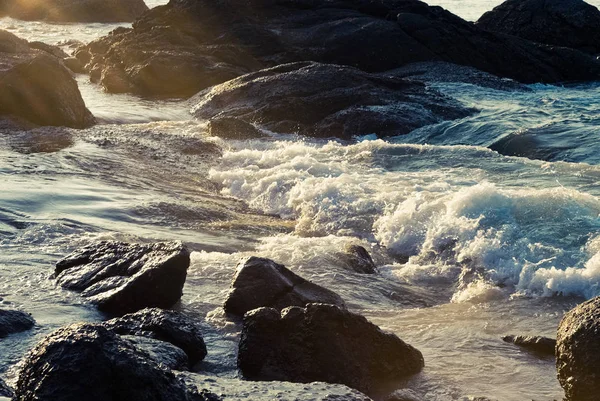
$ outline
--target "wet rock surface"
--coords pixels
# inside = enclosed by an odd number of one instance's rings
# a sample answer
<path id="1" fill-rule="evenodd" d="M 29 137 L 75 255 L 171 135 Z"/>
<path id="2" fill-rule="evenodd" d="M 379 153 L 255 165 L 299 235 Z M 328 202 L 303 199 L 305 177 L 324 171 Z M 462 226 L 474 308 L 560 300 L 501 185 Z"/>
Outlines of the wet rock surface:
<path id="1" fill-rule="evenodd" d="M 190 261 L 189 252 L 182 244 L 177 242 L 146 244 L 130 244 L 121 242 L 103 241 L 82 248 L 56 263 L 55 272 L 56 280 L 63 288 L 81 292 L 81 295 L 97 305 L 100 310 L 119 315 L 134 312 L 147 307 L 170 308 L 180 299 Z"/>
<path id="2" fill-rule="evenodd" d="M 0 116 L 9 117 L 14 116 L 38 125 L 63 126 L 78 128 L 89 127 L 95 123 L 95 119 L 85 105 L 75 80 L 59 58 L 52 54 L 54 47 L 48 46 L 31 45 L 27 42 L 6 31 L 0 31 Z M 38 48 L 43 46 L 44 50 Z"/>
<path id="3" fill-rule="evenodd" d="M 0 309 L 0 338 L 6 337 L 8 335 L 28 330 L 32 328 L 35 324 L 35 320 L 28 314 L 24 312 L 16 310 L 12 310 Z"/>
<path id="4" fill-rule="evenodd" d="M 13 393 L 13 392 L 1 378 L 0 381 L 0 397 L 12 398 L 14 394 Z"/>
<path id="5" fill-rule="evenodd" d="M 600 389 L 600 336 L 600 297 L 596 297 L 575 307 L 564 316 L 559 325 L 557 333 L 556 358 L 556 364 L 558 375 L 558 379 L 565 392 L 566 399 L 573 401 L 588 401 L 597 400 Z"/>
<path id="6" fill-rule="evenodd" d="M 157 363 L 165 366 L 170 369 L 177 370 L 186 370 L 190 368 L 190 365 L 188 357 L 183 350 L 169 343 L 151 338 L 134 335 L 122 335 L 121 338 L 129 342 L 137 349 L 148 356 L 151 359 Z"/>
<path id="7" fill-rule="evenodd" d="M 364 274 L 372 274 L 377 273 L 377 268 L 369 252 L 363 247 L 359 245 L 351 244 L 344 249 L 344 252 L 339 255 L 343 267 L 354 272 Z"/>
<path id="8" fill-rule="evenodd" d="M 283 65 L 242 76 L 202 92 L 191 99 L 193 113 L 198 119 L 235 118 L 261 126 L 271 131 L 293 134 L 297 133 L 313 137 L 333 137 L 349 139 L 359 135 L 376 134 L 381 137 L 405 134 L 417 128 L 449 119 L 465 117 L 473 113 L 473 109 L 466 108 L 456 101 L 418 82 L 382 75 L 366 73 L 355 68 L 329 64 L 303 62 Z"/>
<path id="9" fill-rule="evenodd" d="M 268 259 L 255 257 L 251 257 L 238 267 L 232 283 L 232 287 L 225 302 L 224 307 L 226 313 L 238 316 L 242 316 L 248 311 L 261 307 L 273 308 L 279 311 L 290 306 L 304 306 L 310 303 L 325 303 L 337 305 L 343 307 L 344 303 L 340 296 L 332 291 L 310 282 L 292 272 L 284 266 Z"/>
<path id="10" fill-rule="evenodd" d="M 588 53 L 595 54 L 600 53 L 600 11 L 595 7 L 581 0 L 508 0 L 482 16 L 477 22 L 477 26 L 490 31 L 508 34 L 541 43 L 572 48 Z"/>
<path id="11" fill-rule="evenodd" d="M 508 335 L 503 337 L 502 336 L 502 340 L 508 343 L 511 343 L 542 356 L 554 356 L 556 344 L 556 340 L 547 337 L 537 336 Z"/>
<path id="12" fill-rule="evenodd" d="M 35 400 L 40 401 L 82 401 L 122 401 L 150 400 L 171 401 L 198 401 L 208 399 L 181 381 L 167 367 L 161 366 L 135 347 L 131 343 L 99 325 L 83 324 L 75 324 L 58 330 L 41 341 L 25 358 L 18 380 L 14 400 L 19 401 Z"/>
<path id="13" fill-rule="evenodd" d="M 401 340 L 395 335 L 384 332 L 361 316 L 332 305 L 318 304 L 310 304 L 306 308 L 294 307 L 284 309 L 281 313 L 271 308 L 260 308 L 245 314 L 238 356 L 238 366 L 245 378 L 252 380 L 277 380 L 299 382 L 323 381 L 330 383 L 341 383 L 368 394 L 376 392 L 379 385 L 398 381 L 403 378 L 419 372 L 425 366 L 421 352 Z"/>
<path id="14" fill-rule="evenodd" d="M 132 22 L 139 17 L 149 9 L 143 0 L 26 0 L 5 0 L 0 8 L 0 13 L 17 19 L 59 22 Z"/>
<path id="15" fill-rule="evenodd" d="M 118 334 L 122 335 L 139 336 L 157 340 L 169 343 L 185 352 L 191 365 L 193 365 L 204 359 L 207 354 L 206 346 L 198 323 L 185 315 L 174 311 L 158 309 L 159 308 L 148 308 L 140 311 L 104 322 L 103 325 Z"/>
<path id="16" fill-rule="evenodd" d="M 95 80 L 103 84 L 103 71 L 114 70 L 130 84 L 130 91 L 144 95 L 159 96 L 188 97 L 203 89 L 251 72 L 281 64 L 299 61 L 312 61 L 352 66 L 368 72 L 382 72 L 415 62 L 442 61 L 471 66 L 499 76 L 512 78 L 525 83 L 588 80 L 600 77 L 600 63 L 589 56 L 574 50 L 541 45 L 512 36 L 486 31 L 438 7 L 433 7 L 416 0 L 391 0 L 376 2 L 365 0 L 336 1 L 316 0 L 253 0 L 241 3 L 233 0 L 180 0 L 155 8 L 134 23 L 133 30 L 119 31 L 91 43 L 78 51 L 77 55 Z"/>

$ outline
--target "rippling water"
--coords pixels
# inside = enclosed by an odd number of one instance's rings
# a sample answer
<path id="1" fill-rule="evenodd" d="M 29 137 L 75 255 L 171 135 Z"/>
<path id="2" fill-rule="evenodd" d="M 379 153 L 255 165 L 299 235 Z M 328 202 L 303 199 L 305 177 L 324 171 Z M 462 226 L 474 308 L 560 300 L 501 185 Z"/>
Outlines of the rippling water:
<path id="1" fill-rule="evenodd" d="M 32 312 L 38 323 L 36 330 L 0 340 L 0 372 L 11 381 L 16 375 L 15 363 L 41 336 L 66 323 L 104 318 L 75 295 L 56 287 L 50 277 L 56 260 L 75 248 L 98 238 L 134 241 L 183 240 L 194 250 L 180 310 L 204 318 L 209 354 L 205 369 L 216 374 L 235 377 L 235 348 L 239 327 L 224 319 L 220 310 L 237 261 L 253 254 L 273 258 L 311 280 L 338 291 L 350 307 L 424 351 L 426 370 L 404 383 L 427 400 L 462 400 L 471 395 L 511 401 L 559 399 L 563 394 L 555 378 L 554 360 L 537 358 L 501 341 L 503 334 L 553 335 L 563 313 L 582 300 L 600 294 L 600 145 L 597 139 L 600 86 L 596 83 L 568 87 L 532 85 L 525 90 L 508 92 L 464 84 L 436 84 L 432 86 L 482 111 L 474 116 L 428 127 L 388 140 L 366 140 L 355 144 L 276 137 L 268 140 L 230 141 L 207 137 L 205 122 L 192 120 L 185 102 L 151 102 L 127 95 L 108 95 L 81 75 L 78 79 L 86 103 L 103 124 L 84 131 L 43 128 L 28 132 L 4 131 L 0 137 L 0 302 Z M 58 43 L 65 39 L 90 40 L 115 28 L 111 25 L 50 25 L 1 19 L 0 25 L 26 38 Z M 337 255 L 350 242 L 369 248 L 381 270 L 371 278 L 345 271 Z M 472 20 L 495 2 L 447 0 L 439 3 Z"/>

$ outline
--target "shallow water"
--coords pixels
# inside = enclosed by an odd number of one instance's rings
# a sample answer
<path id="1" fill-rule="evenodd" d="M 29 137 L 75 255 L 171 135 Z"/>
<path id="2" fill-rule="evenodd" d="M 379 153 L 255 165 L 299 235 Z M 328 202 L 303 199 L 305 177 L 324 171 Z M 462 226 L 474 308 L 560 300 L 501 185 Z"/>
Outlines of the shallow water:
<path id="1" fill-rule="evenodd" d="M 580 301 L 600 294 L 600 146 L 596 140 L 600 86 L 596 83 L 566 87 L 531 85 L 527 91 L 506 92 L 464 84 L 437 84 L 433 86 L 481 112 L 465 119 L 425 127 L 406 136 L 348 144 L 286 137 L 247 141 L 227 141 L 207 136 L 205 123 L 191 120 L 185 101 L 152 102 L 127 95 L 108 95 L 81 76 L 77 78 L 86 103 L 102 124 L 89 130 L 40 129 L 29 132 L 3 132 L 0 136 L 0 297 L 3 304 L 31 312 L 38 322 L 36 330 L 0 340 L 0 373 L 10 381 L 15 379 L 19 358 L 42 336 L 67 323 L 105 318 L 74 294 L 56 287 L 51 277 L 54 262 L 75 248 L 101 238 L 134 241 L 182 240 L 194 251 L 180 310 L 203 319 L 210 356 L 202 366 L 203 371 L 229 378 L 235 377 L 235 348 L 240 326 L 223 318 L 221 307 L 237 262 L 252 254 L 272 258 L 303 276 L 339 292 L 350 307 L 424 351 L 426 369 L 403 384 L 427 400 L 446 401 L 481 395 L 500 400 L 550 400 L 562 397 L 552 360 L 540 359 L 500 340 L 506 334 L 553 335 L 563 313 Z M 90 40 L 115 28 L 111 26 L 48 25 L 0 20 L 0 24 L 29 39 L 57 43 L 64 39 Z M 372 278 L 346 271 L 337 254 L 349 243 L 361 244 L 371 251 L 381 271 Z M 474 20 L 492 2 L 446 0 L 449 9 Z"/>

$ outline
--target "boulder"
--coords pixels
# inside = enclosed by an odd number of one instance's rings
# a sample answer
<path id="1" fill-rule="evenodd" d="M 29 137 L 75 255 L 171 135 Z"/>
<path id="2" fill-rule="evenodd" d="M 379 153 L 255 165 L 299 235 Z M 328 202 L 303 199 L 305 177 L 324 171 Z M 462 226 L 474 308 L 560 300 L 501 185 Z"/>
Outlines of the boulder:
<path id="1" fill-rule="evenodd" d="M 177 0 L 151 10 L 135 22 L 132 30 L 106 36 L 91 43 L 78 52 L 89 72 L 100 71 L 110 68 L 121 68 L 131 85 L 131 91 L 146 96 L 173 97 L 188 97 L 201 90 L 245 74 L 281 64 L 302 61 L 311 61 L 352 66 L 368 72 L 382 72 L 416 62 L 441 61 L 470 66 L 499 76 L 512 78 L 524 83 L 592 80 L 600 77 L 600 62 L 576 50 L 551 47 L 501 33 L 489 32 L 438 7 L 429 6 L 417 0 L 250 0 L 242 2 L 235 0 Z M 101 74 L 96 73 L 96 79 L 101 80 Z"/>
<path id="2" fill-rule="evenodd" d="M 338 256 L 342 262 L 342 264 L 346 269 L 363 274 L 373 274 L 377 272 L 377 268 L 369 252 L 363 247 L 355 244 L 351 244 L 345 247 L 345 251 Z"/>
<path id="3" fill-rule="evenodd" d="M 158 363 L 170 369 L 182 371 L 190 368 L 190 363 L 187 356 L 183 350 L 169 343 L 151 338 L 135 335 L 122 335 L 121 339 L 126 340 L 149 358 Z"/>
<path id="4" fill-rule="evenodd" d="M 333 305 L 319 304 L 308 304 L 306 308 L 292 307 L 284 309 L 281 313 L 272 308 L 260 308 L 247 313 L 244 318 L 238 356 L 238 366 L 245 378 L 252 380 L 276 380 L 308 383 L 315 381 L 344 384 L 367 394 L 376 392 L 379 386 L 397 382 L 408 376 L 418 373 L 424 366 L 422 353 L 394 335 L 383 331 L 363 317 Z"/>
<path id="5" fill-rule="evenodd" d="M 261 307 L 268 307 L 280 310 L 290 306 L 304 306 L 310 303 L 327 303 L 344 307 L 344 303 L 340 296 L 334 292 L 310 282 L 292 272 L 284 266 L 268 259 L 255 257 L 251 257 L 242 264 L 238 265 L 229 293 L 224 305 L 225 311 L 229 314 L 242 316 L 248 311 Z"/>
<path id="6" fill-rule="evenodd" d="M 199 395 L 196 390 L 188 387 L 167 368 L 158 364 L 126 340 L 100 325 L 84 324 L 75 324 L 58 330 L 45 338 L 28 353 L 22 362 L 23 366 L 18 378 L 14 401 L 84 401 L 198 401 L 208 399 Z"/>
<path id="7" fill-rule="evenodd" d="M 8 335 L 28 330 L 32 328 L 35 324 L 35 320 L 28 314 L 24 312 L 16 310 L 12 310 L 0 309 L 0 338 L 6 337 Z"/>
<path id="8" fill-rule="evenodd" d="M 533 41 L 550 45 L 567 47 L 593 54 L 600 54 L 600 10 L 582 0 L 508 0 L 482 16 L 477 22 L 477 26 L 489 31 L 509 34 Z"/>
<path id="9" fill-rule="evenodd" d="M 189 252 L 181 243 L 175 242 L 148 244 L 133 244 L 111 241 L 101 241 L 78 250 L 56 263 L 55 273 L 57 281 L 63 288 L 81 292 L 81 295 L 97 305 L 100 310 L 119 315 L 134 312 L 147 307 L 170 308 L 180 299 L 190 261 Z"/>
<path id="10" fill-rule="evenodd" d="M 597 401 L 600 391 L 600 296 L 593 299 L 579 305 L 564 315 L 558 327 L 556 343 L 556 364 L 558 375 L 558 379 L 565 392 L 566 399 L 570 401 Z"/>
<path id="11" fill-rule="evenodd" d="M 445 120 L 465 117 L 475 112 L 452 99 L 418 82 L 382 75 L 367 73 L 352 67 L 308 62 L 301 62 L 278 66 L 245 75 L 203 91 L 191 99 L 193 115 L 198 119 L 234 118 L 259 125 L 266 129 L 280 133 L 301 134 L 319 138 L 335 137 L 349 140 L 358 135 L 375 134 L 381 137 L 405 134 L 417 128 Z"/>
<path id="12" fill-rule="evenodd" d="M 4 14 L 18 19 L 27 20 L 39 20 L 55 22 L 132 22 L 143 14 L 149 9 L 143 0 L 5 0 L 3 6 Z"/>
<path id="13" fill-rule="evenodd" d="M 12 398 L 14 394 L 13 393 L 12 389 L 0 378 L 0 397 Z"/>
<path id="14" fill-rule="evenodd" d="M 226 139 L 246 140 L 249 139 L 262 138 L 267 136 L 252 124 L 236 117 L 218 117 L 210 120 L 208 123 L 208 129 L 209 135 L 219 137 Z"/>
<path id="15" fill-rule="evenodd" d="M 89 127 L 95 123 L 95 119 L 85 105 L 75 80 L 60 59 L 49 53 L 52 49 L 40 50 L 30 46 L 27 41 L 20 39 L 8 32 L 0 30 L 0 115 L 21 118 L 39 125 L 64 126 L 75 128 Z"/>
<path id="16" fill-rule="evenodd" d="M 502 336 L 502 340 L 508 343 L 512 343 L 518 346 L 533 352 L 539 355 L 546 356 L 554 356 L 555 354 L 556 340 L 547 337 L 537 336 L 522 336 L 508 335 L 503 337 Z"/>
<path id="17" fill-rule="evenodd" d="M 207 354 L 206 346 L 198 323 L 183 314 L 173 311 L 154 308 L 147 308 L 140 311 L 104 322 L 103 325 L 118 334 L 123 335 L 127 335 L 140 336 L 167 342 L 183 350 L 189 359 L 191 366 L 204 359 Z"/>

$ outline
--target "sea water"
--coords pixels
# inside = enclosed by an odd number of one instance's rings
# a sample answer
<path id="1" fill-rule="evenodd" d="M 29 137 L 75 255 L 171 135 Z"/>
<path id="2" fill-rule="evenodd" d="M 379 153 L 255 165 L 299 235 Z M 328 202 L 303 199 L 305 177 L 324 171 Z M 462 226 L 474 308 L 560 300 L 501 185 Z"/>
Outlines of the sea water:
<path id="1" fill-rule="evenodd" d="M 573 86 L 530 85 L 523 90 L 503 91 L 466 84 L 444 83 L 431 85 L 480 112 L 472 116 L 419 129 L 410 134 L 384 140 L 368 138 L 353 144 L 291 137 L 238 141 L 208 137 L 205 122 L 192 120 L 186 101 L 149 101 L 128 95 L 108 95 L 82 75 L 77 78 L 85 101 L 102 124 L 83 131 L 43 128 L 29 132 L 3 131 L 0 137 L 0 307 L 15 307 L 31 312 L 38 322 L 35 330 L 0 340 L 0 374 L 14 382 L 20 358 L 40 338 L 64 324 L 105 318 L 76 295 L 57 287 L 51 278 L 54 262 L 79 246 L 101 239 L 136 241 L 182 240 L 194 251 L 180 310 L 202 320 L 209 351 L 204 371 L 227 378 L 236 377 L 235 352 L 240 327 L 224 318 L 221 308 L 237 263 L 250 255 L 272 258 L 301 275 L 340 294 L 351 308 L 423 351 L 426 363 L 424 371 L 403 383 L 426 401 L 464 400 L 478 396 L 507 401 L 561 399 L 553 358 L 541 359 L 500 340 L 506 334 L 543 335 L 553 337 L 563 313 L 578 303 L 600 294 L 600 147 L 598 138 L 600 87 L 597 83 Z M 0 26 L 22 37 L 68 47 L 69 39 L 87 42 L 125 24 L 50 24 L 3 19 Z M 360 244 L 371 252 L 380 270 L 372 277 L 345 271 L 338 254 L 349 244 Z M 441 0 L 437 3 L 471 21 L 500 2 L 488 1 Z"/>

